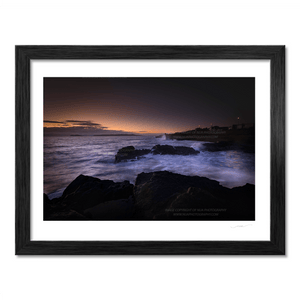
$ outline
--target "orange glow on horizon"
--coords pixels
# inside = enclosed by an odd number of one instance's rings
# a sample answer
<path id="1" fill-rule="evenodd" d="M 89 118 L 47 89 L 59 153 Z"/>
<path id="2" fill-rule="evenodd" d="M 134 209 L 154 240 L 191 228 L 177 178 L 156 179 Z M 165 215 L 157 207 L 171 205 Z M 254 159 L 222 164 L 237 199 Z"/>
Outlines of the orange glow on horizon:
<path id="1" fill-rule="evenodd" d="M 252 123 L 255 111 L 255 82 L 254 78 L 44 78 L 44 128 L 52 128 L 58 132 L 61 127 L 61 132 L 78 131 L 85 129 L 91 131 L 95 130 L 95 134 L 102 133 L 125 133 L 148 134 L 181 132 L 198 128 L 200 123 L 202 128 L 209 127 L 212 122 L 219 126 L 228 126 L 235 123 L 238 115 L 247 123 Z"/>
<path id="2" fill-rule="evenodd" d="M 91 126 L 86 129 L 95 130 L 100 129 L 103 131 L 116 131 L 131 132 L 137 134 L 146 134 L 167 133 L 171 133 L 179 131 L 183 131 L 188 130 L 194 128 L 186 128 L 186 126 L 182 126 L 180 127 L 173 123 L 169 124 L 164 124 L 163 120 L 157 120 L 157 122 L 151 122 L 152 120 L 139 121 L 137 122 L 127 120 L 123 120 L 120 118 L 115 117 L 110 119 L 106 117 L 103 121 L 92 119 L 91 123 L 102 124 L 98 126 Z M 60 119 L 48 118 L 50 117 L 45 118 L 44 128 L 77 128 L 84 127 L 84 125 L 78 125 L 75 123 L 65 121 L 67 120 L 71 120 L 76 119 L 76 116 L 72 116 L 68 115 L 68 118 Z M 159 123 L 163 123 L 164 126 L 159 126 Z M 48 120 L 53 122 L 45 122 Z M 104 125 L 104 128 L 100 127 Z M 87 121 L 81 120 L 83 122 Z"/>

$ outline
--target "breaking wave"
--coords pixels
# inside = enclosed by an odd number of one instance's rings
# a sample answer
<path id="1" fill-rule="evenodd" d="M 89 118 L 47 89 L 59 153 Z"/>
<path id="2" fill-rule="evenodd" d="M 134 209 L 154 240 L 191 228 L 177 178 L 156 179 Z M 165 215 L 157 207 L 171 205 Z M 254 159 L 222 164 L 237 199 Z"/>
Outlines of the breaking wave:
<path id="1" fill-rule="evenodd" d="M 114 137 L 110 136 L 102 137 L 98 136 L 64 137 L 44 137 L 44 191 L 51 198 L 58 197 L 69 183 L 81 174 L 97 177 L 101 179 L 108 179 L 117 182 L 128 180 L 134 184 L 137 175 L 142 172 L 146 172 L 161 171 L 165 170 L 184 175 L 199 176 L 207 177 L 211 179 L 219 181 L 221 185 L 231 188 L 244 185 L 247 183 L 255 184 L 255 167 L 254 154 L 237 151 L 229 151 L 211 152 L 203 151 L 203 142 L 187 141 L 167 140 L 165 134 L 159 138 L 145 136 L 134 136 Z M 159 155 L 147 154 L 144 158 L 128 162 L 114 163 L 114 159 L 117 152 L 120 148 L 128 146 L 133 146 L 137 149 L 150 149 L 157 144 L 177 146 L 185 146 L 193 148 L 201 152 L 197 155 L 186 156 L 174 155 Z M 64 148 L 63 152 L 60 148 Z"/>

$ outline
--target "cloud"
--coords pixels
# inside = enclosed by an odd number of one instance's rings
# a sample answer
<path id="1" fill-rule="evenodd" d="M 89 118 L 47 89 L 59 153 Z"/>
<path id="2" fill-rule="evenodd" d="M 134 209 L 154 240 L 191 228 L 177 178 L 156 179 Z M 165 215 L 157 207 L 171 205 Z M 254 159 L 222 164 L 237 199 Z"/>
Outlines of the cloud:
<path id="1" fill-rule="evenodd" d="M 65 122 L 53 121 L 49 120 L 45 120 L 42 122 L 47 123 L 54 123 L 61 124 L 65 124 Z"/>
<path id="2" fill-rule="evenodd" d="M 148 132 L 146 131 L 138 131 L 142 133 L 143 132 Z"/>
<path id="3" fill-rule="evenodd" d="M 60 126 L 74 128 L 94 129 L 106 129 L 109 127 L 105 127 L 98 123 L 92 122 L 94 121 L 74 120 L 66 120 L 62 122 L 61 121 L 45 120 L 44 119 L 44 123 L 59 124 L 63 124 Z"/>
<path id="4" fill-rule="evenodd" d="M 79 122 L 84 122 L 86 121 L 78 120 L 66 120 L 66 122 L 74 123 Z"/>
<path id="5" fill-rule="evenodd" d="M 64 122 L 72 123 L 76 123 L 74 124 L 79 123 L 77 124 L 86 123 L 93 124 L 100 125 L 100 124 L 92 122 L 93 121 L 89 121 L 77 120 L 67 120 Z"/>
<path id="6" fill-rule="evenodd" d="M 88 128 L 93 127 L 102 128 L 101 124 L 92 122 L 92 121 L 73 120 L 67 120 L 64 122 L 70 123 L 75 127 L 86 127 Z"/>
<path id="7" fill-rule="evenodd" d="M 85 135 L 89 136 L 100 135 L 107 135 L 112 134 L 110 135 L 123 134 L 133 134 L 132 132 L 128 132 L 120 130 L 103 130 L 102 128 L 94 127 L 73 126 L 68 126 L 70 125 L 64 126 L 65 125 L 58 127 L 44 127 L 44 134 L 48 136 L 68 136 L 76 134 L 77 135 Z"/>

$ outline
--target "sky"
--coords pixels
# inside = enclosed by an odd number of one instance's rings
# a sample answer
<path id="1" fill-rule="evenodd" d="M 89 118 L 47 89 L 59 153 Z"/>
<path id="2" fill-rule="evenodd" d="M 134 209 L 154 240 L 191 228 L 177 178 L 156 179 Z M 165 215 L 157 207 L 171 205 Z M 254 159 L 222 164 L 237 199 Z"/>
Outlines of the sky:
<path id="1" fill-rule="evenodd" d="M 75 134 L 93 135 L 98 134 L 124 134 L 128 133 L 141 134 L 154 134 L 179 132 L 193 129 L 197 127 L 222 126 L 229 126 L 236 123 L 239 116 L 239 123 L 255 123 L 255 78 L 44 78 L 44 134 L 60 134 L 64 135 Z"/>

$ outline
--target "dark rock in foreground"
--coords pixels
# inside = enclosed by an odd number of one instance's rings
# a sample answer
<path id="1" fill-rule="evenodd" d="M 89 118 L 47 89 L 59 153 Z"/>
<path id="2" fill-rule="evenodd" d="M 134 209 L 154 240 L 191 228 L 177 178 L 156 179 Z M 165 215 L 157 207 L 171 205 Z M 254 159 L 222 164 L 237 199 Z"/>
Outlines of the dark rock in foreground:
<path id="1" fill-rule="evenodd" d="M 56 211 L 54 212 L 44 220 L 66 220 L 70 221 L 85 220 L 89 220 L 89 218 L 88 218 L 82 214 L 81 214 L 74 210 L 70 209 L 71 210 L 60 211 Z"/>
<path id="2" fill-rule="evenodd" d="M 138 174 L 134 189 L 134 194 L 136 202 L 136 211 L 135 216 L 137 219 L 186 220 L 254 220 L 255 196 L 255 186 L 248 184 L 242 187 L 231 189 L 223 187 L 216 181 L 204 177 L 192 176 L 186 176 L 165 171 L 160 172 L 144 173 Z"/>
<path id="3" fill-rule="evenodd" d="M 43 197 L 43 215 L 45 220 L 51 213 L 52 208 L 51 203 L 51 202 L 46 194 L 44 192 Z"/>
<path id="4" fill-rule="evenodd" d="M 134 210 L 135 212 L 134 200 L 132 196 L 127 199 L 113 200 L 102 203 L 96 206 L 90 208 L 84 211 L 84 214 L 88 216 L 90 219 L 95 220 L 129 220 L 133 218 Z"/>
<path id="5" fill-rule="evenodd" d="M 51 200 L 44 193 L 44 220 L 255 220 L 255 186 L 250 184 L 230 189 L 222 186 L 216 181 L 203 177 L 182 175 L 165 171 L 158 172 L 142 173 L 138 175 L 134 186 L 127 181 L 116 183 L 110 180 L 102 180 L 88 176 L 80 175 L 67 187 L 61 197 Z"/>
<path id="6" fill-rule="evenodd" d="M 123 161 L 133 160 L 138 159 L 147 154 L 151 153 L 157 155 L 195 155 L 201 152 L 198 151 L 193 149 L 194 148 L 180 146 L 160 145 L 155 145 L 151 150 L 149 149 L 144 149 L 138 150 L 136 149 L 132 146 L 125 147 L 120 149 L 115 157 L 115 162 L 117 163 Z"/>
<path id="7" fill-rule="evenodd" d="M 179 197 L 186 193 L 190 187 L 202 189 L 208 191 L 212 190 L 219 197 L 224 188 L 218 184 L 219 182 L 203 177 L 193 176 L 186 176 L 165 171 L 160 172 L 144 173 L 139 174 L 136 180 L 134 190 L 134 194 L 136 201 L 136 215 L 138 218 L 155 219 L 162 219 L 169 216 L 168 212 L 171 207 L 175 207 Z M 190 205 L 185 205 L 183 206 L 187 207 Z"/>
<path id="8" fill-rule="evenodd" d="M 133 185 L 128 182 L 130 181 L 119 182 L 115 183 L 114 181 L 110 180 L 102 180 L 89 176 L 79 175 L 65 190 L 61 198 L 61 202 L 66 205 L 72 205 L 74 208 L 82 210 L 97 204 L 110 200 L 125 199 L 133 194 Z M 76 201 L 76 205 L 74 204 Z"/>
<path id="9" fill-rule="evenodd" d="M 72 209 L 64 209 L 59 200 L 58 199 L 50 200 L 46 194 L 44 194 L 44 207 L 43 205 L 44 213 L 44 220 L 87 220 L 87 217 Z"/>
<path id="10" fill-rule="evenodd" d="M 56 219 L 60 217 L 64 218 L 64 214 L 66 214 L 73 210 L 82 215 L 84 215 L 84 211 L 87 209 L 108 201 L 122 199 L 127 199 L 133 195 L 133 185 L 128 182 L 130 181 L 118 182 L 116 183 L 110 180 L 102 180 L 89 176 L 79 175 L 65 190 L 60 198 L 46 201 L 44 197 L 44 203 L 47 202 L 44 206 L 44 211 L 45 219 L 52 219 L 55 214 Z"/>

